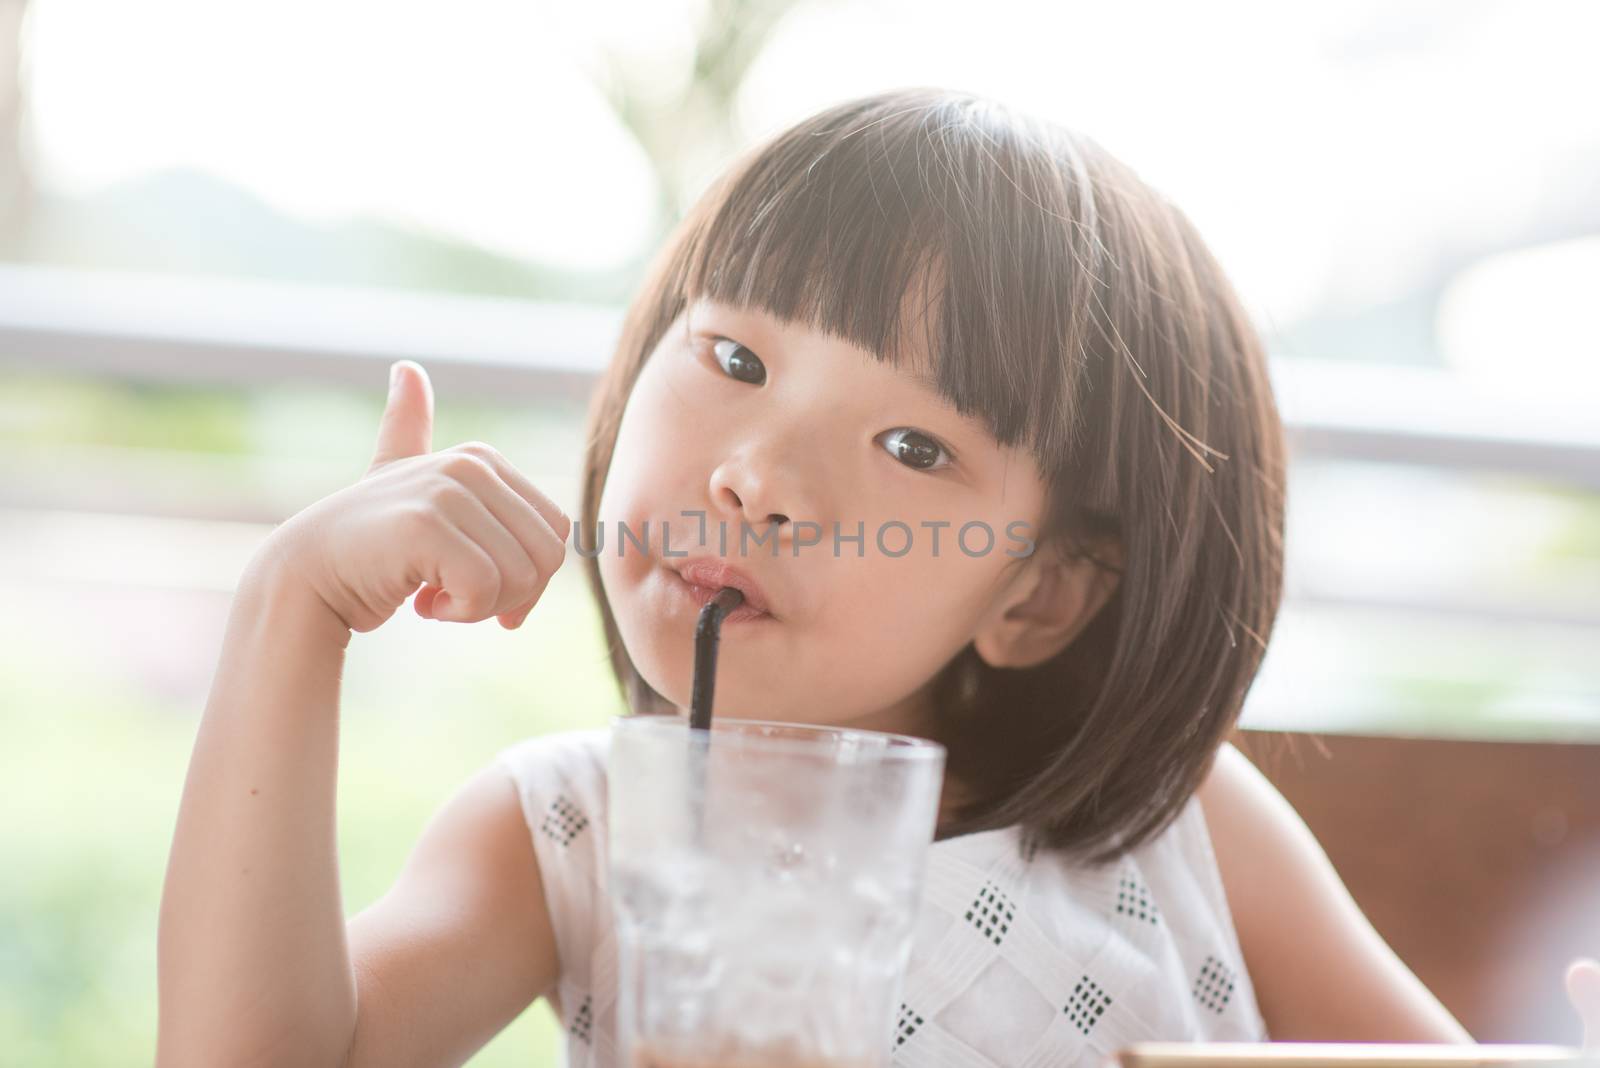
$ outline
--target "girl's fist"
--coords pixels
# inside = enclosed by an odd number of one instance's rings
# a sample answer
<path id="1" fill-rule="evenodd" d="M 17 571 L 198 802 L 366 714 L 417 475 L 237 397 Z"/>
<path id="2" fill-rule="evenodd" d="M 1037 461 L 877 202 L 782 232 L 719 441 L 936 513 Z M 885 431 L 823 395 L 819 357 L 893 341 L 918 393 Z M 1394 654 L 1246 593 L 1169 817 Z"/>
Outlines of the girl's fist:
<path id="1" fill-rule="evenodd" d="M 419 616 L 470 623 L 495 615 L 506 629 L 519 627 L 564 559 L 571 524 L 565 513 L 492 447 L 473 441 L 432 453 L 433 393 L 422 366 L 406 359 L 392 366 L 389 392 L 370 468 L 358 482 L 311 505 L 282 524 L 270 539 L 279 555 L 351 630 L 364 633 L 380 626 L 413 592 Z"/>

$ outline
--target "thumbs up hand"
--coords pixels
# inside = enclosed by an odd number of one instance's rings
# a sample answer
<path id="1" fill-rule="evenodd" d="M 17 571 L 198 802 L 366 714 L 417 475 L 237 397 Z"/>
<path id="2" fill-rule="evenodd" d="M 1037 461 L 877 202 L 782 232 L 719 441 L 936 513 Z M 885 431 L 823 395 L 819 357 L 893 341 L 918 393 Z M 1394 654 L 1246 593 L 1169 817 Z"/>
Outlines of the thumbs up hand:
<path id="1" fill-rule="evenodd" d="M 520 626 L 563 561 L 572 522 L 563 511 L 491 446 L 475 441 L 432 452 L 433 396 L 431 383 L 421 365 L 405 359 L 393 365 L 389 392 L 369 470 L 359 481 L 311 505 L 282 524 L 269 538 L 279 559 L 307 582 L 347 627 L 360 633 L 378 628 L 415 592 L 414 610 L 426 618 L 473 623 L 494 616 L 509 630 Z"/>

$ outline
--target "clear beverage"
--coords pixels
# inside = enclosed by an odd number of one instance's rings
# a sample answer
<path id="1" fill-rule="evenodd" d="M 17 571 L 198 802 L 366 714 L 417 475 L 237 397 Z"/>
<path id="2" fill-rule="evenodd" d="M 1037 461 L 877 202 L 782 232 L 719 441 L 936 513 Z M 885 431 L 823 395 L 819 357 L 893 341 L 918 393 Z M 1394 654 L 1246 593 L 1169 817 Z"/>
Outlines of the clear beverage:
<path id="1" fill-rule="evenodd" d="M 635 1068 L 874 1068 L 887 1064 L 942 781 L 945 750 L 927 740 L 865 731 L 725 719 L 695 737 L 677 717 L 630 717 L 614 721 L 609 765 L 610 883 L 619 947 L 618 1038 L 623 1064 Z"/>

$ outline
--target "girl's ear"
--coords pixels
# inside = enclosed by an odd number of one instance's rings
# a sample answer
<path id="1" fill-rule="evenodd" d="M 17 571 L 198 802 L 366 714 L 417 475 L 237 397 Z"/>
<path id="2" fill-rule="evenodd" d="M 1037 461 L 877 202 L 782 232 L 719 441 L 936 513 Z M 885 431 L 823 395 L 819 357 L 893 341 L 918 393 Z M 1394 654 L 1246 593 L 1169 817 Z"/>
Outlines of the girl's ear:
<path id="1" fill-rule="evenodd" d="M 1046 661 L 1068 646 L 1096 615 L 1116 589 L 1123 563 L 1121 546 L 1114 542 L 1099 542 L 1090 550 L 1096 559 L 1070 553 L 1056 543 L 1038 548 L 1014 580 L 1004 587 L 974 637 L 974 647 L 986 664 L 998 668 L 1027 668 Z"/>

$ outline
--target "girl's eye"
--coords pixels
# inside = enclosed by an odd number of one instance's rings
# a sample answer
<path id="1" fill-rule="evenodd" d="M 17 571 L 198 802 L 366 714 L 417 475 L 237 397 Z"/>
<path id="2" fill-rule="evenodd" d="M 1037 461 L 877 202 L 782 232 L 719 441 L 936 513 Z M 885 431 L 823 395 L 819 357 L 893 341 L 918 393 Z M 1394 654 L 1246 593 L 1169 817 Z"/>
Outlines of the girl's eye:
<path id="1" fill-rule="evenodd" d="M 952 465 L 953 461 L 948 449 L 932 437 L 908 427 L 893 428 L 881 436 L 889 452 L 907 466 L 917 470 L 927 471 L 938 470 Z M 765 367 L 753 351 L 732 339 L 719 337 L 714 340 L 712 350 L 717 362 L 724 372 L 739 380 L 756 385 L 763 385 L 766 379 Z"/>
<path id="2" fill-rule="evenodd" d="M 910 428 L 895 428 L 883 436 L 889 451 L 908 466 L 918 470 L 936 470 L 950 466 L 952 461 L 947 450 L 938 442 L 927 435 Z M 941 454 L 945 457 L 943 462 L 938 462 Z"/>
<path id="3" fill-rule="evenodd" d="M 712 346 L 713 352 L 723 369 L 737 379 L 758 385 L 764 384 L 765 379 L 765 369 L 759 358 L 748 348 L 730 339 L 718 337 Z"/>

